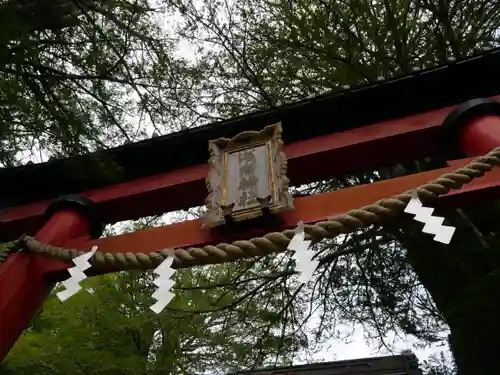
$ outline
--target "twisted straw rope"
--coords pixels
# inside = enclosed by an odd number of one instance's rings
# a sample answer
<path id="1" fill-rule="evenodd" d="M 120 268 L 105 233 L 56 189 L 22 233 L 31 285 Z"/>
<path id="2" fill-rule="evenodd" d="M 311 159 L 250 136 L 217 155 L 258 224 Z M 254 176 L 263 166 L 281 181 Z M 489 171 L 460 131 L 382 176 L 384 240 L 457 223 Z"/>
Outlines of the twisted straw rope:
<path id="1" fill-rule="evenodd" d="M 343 233 L 349 233 L 361 228 L 375 224 L 380 224 L 389 219 L 393 218 L 403 212 L 415 190 L 422 201 L 429 201 L 447 193 L 451 190 L 460 188 L 475 178 L 480 177 L 500 164 L 500 146 L 484 156 L 479 157 L 464 167 L 448 173 L 413 190 L 396 195 L 390 198 L 382 199 L 370 205 L 309 225 L 305 226 L 306 238 L 315 241 L 327 238 L 332 238 Z M 269 253 L 279 253 L 286 249 L 295 232 L 292 228 L 281 232 L 272 232 L 260 237 L 215 245 L 174 250 L 174 267 L 183 268 L 198 265 L 228 262 L 244 257 L 265 255 Z M 172 250 L 164 250 L 159 252 L 139 253 L 110 253 L 96 252 L 90 261 L 93 267 L 101 272 L 106 272 L 129 269 L 145 269 L 154 268 L 164 260 L 167 256 L 172 254 Z M 25 236 L 19 240 L 26 250 L 34 252 L 44 256 L 67 262 L 77 256 L 82 255 L 85 251 L 55 247 L 41 243 L 31 237 Z"/>

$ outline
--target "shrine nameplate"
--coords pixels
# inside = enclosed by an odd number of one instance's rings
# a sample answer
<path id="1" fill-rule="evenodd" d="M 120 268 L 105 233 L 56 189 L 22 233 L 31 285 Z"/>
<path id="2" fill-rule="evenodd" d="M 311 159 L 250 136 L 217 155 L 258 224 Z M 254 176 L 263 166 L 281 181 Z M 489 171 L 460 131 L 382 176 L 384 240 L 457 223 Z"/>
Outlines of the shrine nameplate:
<path id="1" fill-rule="evenodd" d="M 215 227 L 231 221 L 247 220 L 261 216 L 266 212 L 275 213 L 293 208 L 293 201 L 288 189 L 289 181 L 286 176 L 287 166 L 286 157 L 283 151 L 282 130 L 280 123 L 265 127 L 261 132 L 251 131 L 241 133 L 231 139 L 222 138 L 208 142 L 211 156 L 209 163 L 209 174 L 207 178 L 207 186 L 209 194 L 205 202 L 207 211 L 204 217 L 204 227 Z"/>

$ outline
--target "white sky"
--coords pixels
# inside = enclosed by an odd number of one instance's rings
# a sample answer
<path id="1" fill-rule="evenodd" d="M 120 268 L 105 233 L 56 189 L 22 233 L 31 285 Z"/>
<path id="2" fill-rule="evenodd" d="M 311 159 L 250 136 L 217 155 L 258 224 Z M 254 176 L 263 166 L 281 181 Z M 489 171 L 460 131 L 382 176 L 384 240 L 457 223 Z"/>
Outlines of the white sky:
<path id="1" fill-rule="evenodd" d="M 363 335 L 363 327 L 359 325 L 354 327 L 354 331 L 348 343 L 332 340 L 325 344 L 323 350 L 312 358 L 315 360 L 322 361 L 343 360 L 394 354 L 398 354 L 404 350 L 410 350 L 414 352 L 421 361 L 428 359 L 430 355 L 434 354 L 438 355 L 440 351 L 447 351 L 447 348 L 440 347 L 435 345 L 425 349 L 419 349 L 414 346 L 414 340 L 408 337 L 405 341 L 391 337 L 387 337 L 386 342 L 392 342 L 391 348 L 394 352 L 393 353 L 373 347 L 370 347 L 366 342 Z M 344 329 L 350 332 L 352 329 L 346 326 Z M 451 359 L 451 354 L 447 352 L 447 356 Z"/>

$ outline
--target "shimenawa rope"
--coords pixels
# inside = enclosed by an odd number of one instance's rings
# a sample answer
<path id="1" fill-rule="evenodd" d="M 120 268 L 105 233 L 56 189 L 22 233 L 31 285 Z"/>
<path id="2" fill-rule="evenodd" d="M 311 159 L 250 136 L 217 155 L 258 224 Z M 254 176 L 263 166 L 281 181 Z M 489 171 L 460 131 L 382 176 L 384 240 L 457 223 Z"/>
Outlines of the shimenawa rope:
<path id="1" fill-rule="evenodd" d="M 412 196 L 412 191 L 416 190 L 420 199 L 426 202 L 430 201 L 454 189 L 459 189 L 464 185 L 500 165 L 500 146 L 484 156 L 479 157 L 464 167 L 443 175 L 413 190 L 398 194 L 392 197 L 380 200 L 370 205 L 305 226 L 306 238 L 316 242 L 326 238 L 332 238 L 343 233 L 348 233 L 373 224 L 379 224 L 402 213 Z M 260 237 L 215 245 L 210 245 L 174 250 L 174 268 L 183 268 L 198 265 L 221 263 L 235 260 L 239 258 L 253 256 L 261 256 L 271 253 L 279 253 L 286 249 L 295 232 L 292 228 L 281 232 L 272 232 Z M 92 267 L 102 272 L 130 269 L 148 269 L 156 267 L 170 254 L 171 249 L 158 252 L 140 253 L 110 253 L 96 252 L 91 261 Z M 69 262 L 76 256 L 82 255 L 84 251 L 73 249 L 66 249 L 41 243 L 32 237 L 24 236 L 17 241 L 25 250 L 37 253 L 43 256 Z"/>

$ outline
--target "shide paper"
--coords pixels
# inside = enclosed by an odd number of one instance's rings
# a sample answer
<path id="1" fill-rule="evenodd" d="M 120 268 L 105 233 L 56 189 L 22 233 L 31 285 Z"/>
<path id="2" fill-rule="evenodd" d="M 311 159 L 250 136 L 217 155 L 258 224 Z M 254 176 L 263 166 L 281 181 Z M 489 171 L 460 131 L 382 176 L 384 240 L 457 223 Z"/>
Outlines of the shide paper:
<path id="1" fill-rule="evenodd" d="M 81 289 L 80 282 L 87 278 L 87 275 L 83 272 L 91 267 L 91 265 L 89 262 L 90 258 L 94 255 L 98 248 L 99 247 L 95 246 L 90 251 L 80 256 L 74 258 L 72 261 L 76 266 L 67 270 L 70 274 L 70 278 L 62 282 L 63 285 L 66 289 L 63 291 L 57 293 L 57 297 L 63 302 L 75 294 Z"/>
<path id="2" fill-rule="evenodd" d="M 310 281 L 315 270 L 318 264 L 318 261 L 312 260 L 314 253 L 308 249 L 311 243 L 311 241 L 305 239 L 304 225 L 303 222 L 299 222 L 294 236 L 290 242 L 287 248 L 295 252 L 294 254 L 294 258 L 296 261 L 296 269 L 299 273 L 299 281 L 302 283 L 306 283 Z"/>
<path id="3" fill-rule="evenodd" d="M 434 235 L 434 240 L 445 244 L 450 243 L 456 229 L 451 226 L 443 225 L 444 217 L 432 216 L 434 208 L 424 207 L 415 192 L 414 192 L 410 201 L 404 211 L 404 212 L 416 215 L 414 219 L 425 224 L 422 232 Z"/>
<path id="4" fill-rule="evenodd" d="M 152 297 L 158 301 L 154 305 L 150 306 L 151 310 L 158 314 L 163 310 L 174 297 L 174 294 L 170 291 L 176 282 L 170 278 L 174 275 L 175 271 L 172 267 L 174 258 L 172 254 L 166 258 L 153 272 L 158 275 L 153 282 L 159 288 L 153 293 Z"/>

